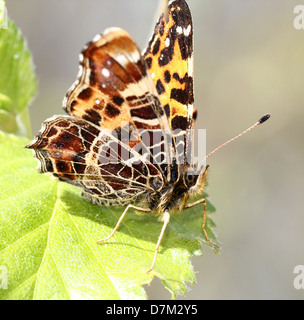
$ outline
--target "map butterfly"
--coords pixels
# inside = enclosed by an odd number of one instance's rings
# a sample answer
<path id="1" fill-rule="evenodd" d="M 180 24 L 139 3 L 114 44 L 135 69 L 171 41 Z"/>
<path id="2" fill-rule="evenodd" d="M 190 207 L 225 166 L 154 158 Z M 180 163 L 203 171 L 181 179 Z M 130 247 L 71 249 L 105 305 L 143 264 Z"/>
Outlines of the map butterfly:
<path id="1" fill-rule="evenodd" d="M 80 54 L 80 70 L 76 81 L 68 91 L 63 102 L 63 107 L 68 114 L 64 116 L 54 116 L 44 122 L 41 131 L 28 148 L 34 149 L 35 157 L 39 160 L 41 172 L 50 172 L 61 180 L 82 188 L 84 198 L 98 205 L 126 206 L 112 233 L 107 238 L 97 241 L 102 242 L 112 237 L 129 209 L 155 214 L 164 223 L 156 245 L 154 256 L 149 272 L 153 270 L 160 244 L 172 213 L 200 204 L 204 206 L 202 228 L 207 241 L 211 246 L 219 247 L 209 239 L 205 228 L 206 220 L 206 202 L 204 198 L 188 204 L 189 197 L 202 193 L 206 181 L 208 166 L 192 164 L 192 131 L 197 112 L 193 105 L 193 28 L 190 10 L 185 0 L 170 0 L 167 9 L 160 17 L 146 50 L 142 54 L 130 34 L 119 28 L 110 28 L 87 44 Z"/>

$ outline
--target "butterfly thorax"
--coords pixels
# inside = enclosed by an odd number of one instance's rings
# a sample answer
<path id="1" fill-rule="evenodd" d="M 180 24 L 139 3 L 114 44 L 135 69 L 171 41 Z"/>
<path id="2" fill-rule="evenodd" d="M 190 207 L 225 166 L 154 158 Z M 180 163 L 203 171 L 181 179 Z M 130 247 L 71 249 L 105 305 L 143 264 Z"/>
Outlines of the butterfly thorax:
<path id="1" fill-rule="evenodd" d="M 166 211 L 182 211 L 185 207 L 189 198 L 201 192 L 205 184 L 208 169 L 208 165 L 206 168 L 202 170 L 199 174 L 193 174 L 193 168 L 180 167 L 180 171 L 181 173 L 176 181 L 168 181 L 162 186 L 159 189 L 147 194 L 146 197 L 149 207 L 152 212 L 156 214 L 160 214 Z"/>

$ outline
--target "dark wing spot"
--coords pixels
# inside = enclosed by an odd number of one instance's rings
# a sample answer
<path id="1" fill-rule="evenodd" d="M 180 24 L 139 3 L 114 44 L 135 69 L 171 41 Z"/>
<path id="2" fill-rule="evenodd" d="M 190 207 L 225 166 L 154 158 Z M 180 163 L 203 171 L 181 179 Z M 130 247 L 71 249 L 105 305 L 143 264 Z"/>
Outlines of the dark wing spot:
<path id="1" fill-rule="evenodd" d="M 173 130 L 177 129 L 186 130 L 188 125 L 187 117 L 176 115 L 172 120 L 171 125 Z"/>
<path id="2" fill-rule="evenodd" d="M 62 173 L 66 173 L 70 171 L 69 168 L 70 170 L 68 163 L 63 161 L 57 161 L 56 164 L 57 171 Z"/>
<path id="3" fill-rule="evenodd" d="M 93 93 L 92 89 L 88 87 L 89 88 L 87 88 L 83 90 L 79 93 L 78 98 L 82 100 L 86 100 L 90 99 Z"/>
<path id="4" fill-rule="evenodd" d="M 181 80 L 177 74 L 175 74 L 173 75 L 176 80 L 179 79 L 181 83 L 184 82 L 185 82 L 185 90 L 173 88 L 171 91 L 170 98 L 173 99 L 174 99 L 182 104 L 186 105 L 187 104 L 192 104 L 194 99 L 193 98 L 193 78 L 188 76 L 182 79 Z"/>
<path id="5" fill-rule="evenodd" d="M 50 137 L 56 135 L 58 131 L 55 127 L 51 127 L 51 128 L 48 133 L 47 136 L 48 137 Z"/>
<path id="6" fill-rule="evenodd" d="M 108 103 L 105 109 L 105 111 L 106 115 L 111 118 L 118 116 L 120 114 L 120 110 L 114 106 L 115 105 Z"/>
<path id="7" fill-rule="evenodd" d="M 165 91 L 165 89 L 160 79 L 159 78 L 156 84 L 156 88 L 159 95 L 163 94 Z"/>
<path id="8" fill-rule="evenodd" d="M 149 69 L 152 67 L 152 58 L 150 57 L 149 56 L 146 60 L 147 65 Z"/>
<path id="9" fill-rule="evenodd" d="M 169 71 L 167 69 L 164 74 L 164 79 L 166 83 L 169 83 L 171 80 L 171 75 Z"/>
<path id="10" fill-rule="evenodd" d="M 195 121 L 197 118 L 197 111 L 195 108 L 193 111 L 193 115 L 192 116 Z"/>
<path id="11" fill-rule="evenodd" d="M 102 119 L 101 115 L 95 110 L 93 109 L 89 109 L 85 111 L 87 112 L 86 113 L 83 117 L 84 119 L 89 121 L 93 123 L 98 125 Z"/>
<path id="12" fill-rule="evenodd" d="M 132 100 L 136 100 L 139 98 L 137 96 L 133 95 L 131 96 L 126 97 L 126 100 L 130 102 L 134 101 Z"/>
<path id="13" fill-rule="evenodd" d="M 140 108 L 137 108 L 131 109 L 131 116 L 133 117 L 137 117 L 143 119 L 153 119 L 157 118 L 157 117 L 153 109 L 149 104 L 148 106 L 144 106 Z"/>
<path id="14" fill-rule="evenodd" d="M 179 102 L 184 105 L 187 104 L 189 99 L 188 92 L 185 90 L 173 88 L 171 91 L 171 93 L 170 98 L 175 100 Z"/>
<path id="15" fill-rule="evenodd" d="M 158 60 L 160 68 L 161 67 L 162 67 L 166 65 L 171 61 L 172 57 L 168 48 L 166 48 L 161 51 L 161 54 Z"/>
<path id="16" fill-rule="evenodd" d="M 112 100 L 116 105 L 121 106 L 123 104 L 124 100 L 122 97 L 118 96 L 114 96 L 112 99 Z"/>
<path id="17" fill-rule="evenodd" d="M 170 117 L 170 108 L 169 104 L 167 104 L 164 106 L 164 110 L 168 118 Z"/>
<path id="18" fill-rule="evenodd" d="M 184 78 L 180 78 L 179 74 L 175 72 L 173 75 L 173 78 L 182 84 L 185 82 L 185 76 Z"/>
<path id="19" fill-rule="evenodd" d="M 74 108 L 77 103 L 76 99 L 75 101 L 74 99 L 70 104 L 69 108 L 72 113 L 74 109 Z"/>
<path id="20" fill-rule="evenodd" d="M 152 54 L 155 55 L 157 54 L 160 48 L 160 39 L 158 38 L 155 43 L 153 47 Z"/>

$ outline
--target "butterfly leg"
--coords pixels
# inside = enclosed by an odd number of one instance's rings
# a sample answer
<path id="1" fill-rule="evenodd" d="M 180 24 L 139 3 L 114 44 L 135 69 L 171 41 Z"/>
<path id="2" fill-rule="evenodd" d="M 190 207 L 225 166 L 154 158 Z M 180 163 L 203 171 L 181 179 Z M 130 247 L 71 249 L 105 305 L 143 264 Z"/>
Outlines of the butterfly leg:
<path id="1" fill-rule="evenodd" d="M 204 207 L 203 216 L 202 229 L 205 236 L 207 242 L 212 245 L 218 248 L 220 248 L 221 247 L 217 244 L 211 241 L 208 236 L 205 228 L 206 224 L 207 212 L 207 206 L 206 199 L 204 198 L 201 199 L 196 201 L 192 203 L 186 205 L 185 208 L 185 209 L 190 208 L 202 203 Z"/>
<path id="2" fill-rule="evenodd" d="M 157 255 L 160 245 L 162 239 L 165 231 L 170 219 L 170 215 L 168 211 L 165 211 L 165 212 L 162 219 L 163 223 L 163 226 L 157 242 L 155 249 L 154 256 L 151 266 L 147 272 L 145 273 L 150 273 L 153 269 L 155 265 Z"/>
<path id="3" fill-rule="evenodd" d="M 104 242 L 108 240 L 112 237 L 119 227 L 128 210 L 132 208 L 133 209 L 144 212 L 150 212 L 150 209 L 148 209 L 137 207 L 131 204 L 129 204 L 124 211 L 118 221 L 115 227 L 111 233 L 110 235 L 103 239 L 98 240 L 97 243 Z"/>

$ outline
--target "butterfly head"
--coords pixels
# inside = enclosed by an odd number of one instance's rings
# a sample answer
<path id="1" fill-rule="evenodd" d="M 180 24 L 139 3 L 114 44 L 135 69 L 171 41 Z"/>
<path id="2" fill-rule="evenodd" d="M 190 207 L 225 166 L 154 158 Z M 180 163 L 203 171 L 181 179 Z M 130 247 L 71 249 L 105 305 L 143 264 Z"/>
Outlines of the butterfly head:
<path id="1" fill-rule="evenodd" d="M 157 213 L 161 213 L 165 211 L 182 211 L 185 207 L 190 196 L 193 196 L 202 192 L 207 179 L 208 166 L 201 169 L 197 174 L 196 169 L 192 167 L 184 168 L 181 172 L 179 179 L 175 182 L 171 181 L 166 183 L 162 185 L 156 185 L 161 188 L 159 188 L 154 192 L 147 195 L 150 208 L 153 212 Z M 152 181 L 155 183 L 158 181 Z"/>
<path id="2" fill-rule="evenodd" d="M 184 176 L 183 174 L 184 185 L 188 188 L 189 192 L 190 195 L 194 195 L 202 192 L 206 182 L 209 165 L 206 166 L 199 169 L 197 172 L 197 168 L 195 168 L 191 167 L 186 170 Z"/>

